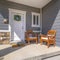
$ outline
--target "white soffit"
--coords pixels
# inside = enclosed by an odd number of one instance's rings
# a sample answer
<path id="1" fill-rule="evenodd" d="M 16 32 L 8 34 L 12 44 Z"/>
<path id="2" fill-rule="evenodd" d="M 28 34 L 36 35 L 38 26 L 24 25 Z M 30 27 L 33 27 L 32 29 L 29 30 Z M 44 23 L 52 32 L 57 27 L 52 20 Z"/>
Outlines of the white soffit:
<path id="1" fill-rule="evenodd" d="M 10 1 L 22 4 L 34 7 L 38 8 L 42 8 L 43 7 L 51 1 L 52 0 L 7 0 Z"/>

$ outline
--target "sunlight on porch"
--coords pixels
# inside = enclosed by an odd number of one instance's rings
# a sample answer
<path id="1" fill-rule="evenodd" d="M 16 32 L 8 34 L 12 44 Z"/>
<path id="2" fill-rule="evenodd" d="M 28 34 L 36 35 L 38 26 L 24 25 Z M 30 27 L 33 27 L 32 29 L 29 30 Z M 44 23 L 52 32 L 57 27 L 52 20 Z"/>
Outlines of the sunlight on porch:
<path id="1" fill-rule="evenodd" d="M 19 47 L 12 48 L 11 45 L 0 45 L 0 56 L 3 57 L 3 60 L 22 60 L 36 56 L 38 56 L 42 55 L 56 52 L 60 51 L 60 47 L 56 46 L 54 46 L 56 47 L 52 46 L 48 48 L 47 47 L 46 45 L 34 44 L 29 44 L 31 45 L 27 45 L 22 47 L 19 46 Z"/>

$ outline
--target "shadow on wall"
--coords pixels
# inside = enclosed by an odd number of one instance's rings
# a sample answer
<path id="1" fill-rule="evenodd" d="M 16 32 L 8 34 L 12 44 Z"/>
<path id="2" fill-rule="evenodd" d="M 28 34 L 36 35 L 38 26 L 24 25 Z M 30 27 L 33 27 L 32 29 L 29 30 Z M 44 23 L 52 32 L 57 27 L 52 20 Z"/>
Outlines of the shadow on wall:
<path id="1" fill-rule="evenodd" d="M 60 17 L 59 19 L 60 15 L 60 0 L 52 0 L 50 3 L 43 8 L 43 13 L 42 17 L 43 21 L 42 19 L 42 24 L 43 30 L 42 28 L 43 32 L 42 33 L 46 34 L 48 30 L 53 29 L 57 30 L 58 29 L 54 27 L 58 27 L 57 24 L 59 23 Z"/>

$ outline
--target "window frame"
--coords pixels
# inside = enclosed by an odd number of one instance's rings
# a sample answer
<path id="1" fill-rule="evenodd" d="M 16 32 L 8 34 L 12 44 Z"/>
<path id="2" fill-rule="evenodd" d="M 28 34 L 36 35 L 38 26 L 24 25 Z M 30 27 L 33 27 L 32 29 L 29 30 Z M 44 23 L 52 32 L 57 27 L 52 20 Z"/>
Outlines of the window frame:
<path id="1" fill-rule="evenodd" d="M 32 23 L 32 27 L 40 27 L 40 13 L 38 13 L 32 12 Z M 38 20 L 38 25 L 34 24 L 33 25 L 34 21 L 33 23 L 34 19 L 33 21 L 34 16 L 33 18 L 34 15 L 39 17 Z M 36 17 L 35 16 L 35 18 L 36 18 Z"/>

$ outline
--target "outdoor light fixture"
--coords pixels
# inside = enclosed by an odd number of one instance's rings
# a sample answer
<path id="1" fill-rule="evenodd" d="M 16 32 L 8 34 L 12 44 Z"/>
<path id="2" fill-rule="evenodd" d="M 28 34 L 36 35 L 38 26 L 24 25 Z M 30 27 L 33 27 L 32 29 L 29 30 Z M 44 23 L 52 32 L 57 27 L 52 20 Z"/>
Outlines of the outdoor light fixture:
<path id="1" fill-rule="evenodd" d="M 8 20 L 6 19 L 3 20 L 4 24 L 8 24 Z"/>

